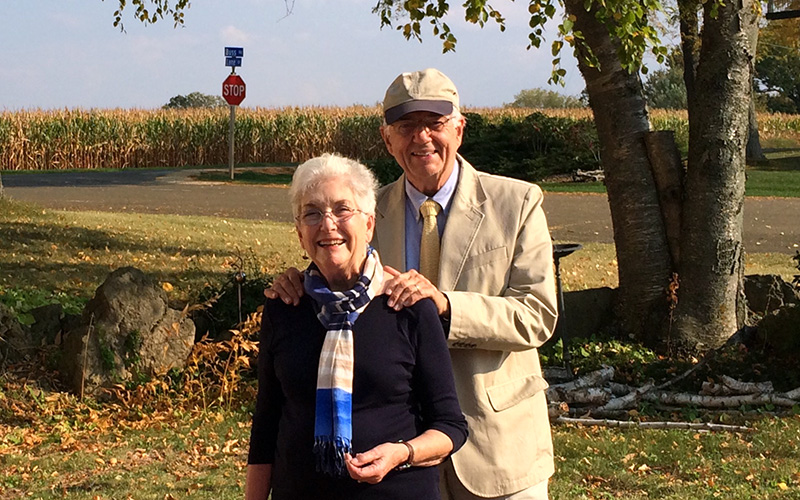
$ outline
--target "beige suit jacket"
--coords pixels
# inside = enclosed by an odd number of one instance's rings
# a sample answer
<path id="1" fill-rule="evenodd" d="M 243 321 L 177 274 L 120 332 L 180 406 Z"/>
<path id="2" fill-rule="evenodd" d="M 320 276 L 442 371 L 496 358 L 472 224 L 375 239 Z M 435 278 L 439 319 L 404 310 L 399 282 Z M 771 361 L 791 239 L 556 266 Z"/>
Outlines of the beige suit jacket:
<path id="1" fill-rule="evenodd" d="M 477 496 L 492 497 L 512 494 L 547 479 L 554 471 L 552 443 L 544 389 L 548 386 L 542 376 L 537 349 L 551 336 L 555 326 L 557 311 L 551 240 L 542 206 L 542 193 L 538 186 L 525 182 L 478 172 L 459 156 L 460 176 L 442 237 L 439 288 L 446 293 L 451 305 L 451 321 L 448 339 L 460 404 L 469 424 L 469 437 L 466 444 L 452 456 L 454 468 L 463 485 Z M 376 213 L 376 231 L 373 242 L 385 264 L 405 271 L 405 176 L 379 191 Z"/>

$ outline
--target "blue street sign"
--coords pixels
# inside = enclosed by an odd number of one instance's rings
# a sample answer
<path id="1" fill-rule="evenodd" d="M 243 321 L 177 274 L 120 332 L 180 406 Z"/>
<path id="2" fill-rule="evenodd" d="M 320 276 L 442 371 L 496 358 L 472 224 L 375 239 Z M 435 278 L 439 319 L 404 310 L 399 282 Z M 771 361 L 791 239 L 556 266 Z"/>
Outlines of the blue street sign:
<path id="1" fill-rule="evenodd" d="M 226 57 L 225 62 L 226 60 L 225 65 L 228 67 L 241 67 L 242 63 L 242 58 L 240 57 Z"/>
<path id="2" fill-rule="evenodd" d="M 225 47 L 225 57 L 227 58 L 234 57 L 239 58 L 243 57 L 243 52 L 244 52 L 242 47 Z"/>

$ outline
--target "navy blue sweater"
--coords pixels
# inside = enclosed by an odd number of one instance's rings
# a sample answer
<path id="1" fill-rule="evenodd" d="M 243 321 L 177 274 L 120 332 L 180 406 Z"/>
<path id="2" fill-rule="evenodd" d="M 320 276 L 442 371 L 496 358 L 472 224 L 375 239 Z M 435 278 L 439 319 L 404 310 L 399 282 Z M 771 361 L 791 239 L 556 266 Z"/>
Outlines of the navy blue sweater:
<path id="1" fill-rule="evenodd" d="M 315 471 L 313 449 L 317 366 L 326 331 L 317 318 L 314 300 L 305 296 L 299 306 L 289 306 L 278 300 L 267 300 L 263 314 L 258 365 L 259 388 L 251 435 L 248 464 L 272 464 L 272 500 L 335 499 L 439 499 L 437 467 L 417 467 L 391 472 L 378 485 L 360 484 L 349 478 L 335 479 Z M 364 452 L 381 443 L 411 439 L 428 429 L 440 430 L 452 440 L 454 452 L 464 444 L 467 434 L 467 425 L 457 401 L 449 355 L 444 334 L 433 302 L 427 299 L 397 312 L 387 306 L 385 295 L 374 298 L 354 324 L 353 453 Z"/>

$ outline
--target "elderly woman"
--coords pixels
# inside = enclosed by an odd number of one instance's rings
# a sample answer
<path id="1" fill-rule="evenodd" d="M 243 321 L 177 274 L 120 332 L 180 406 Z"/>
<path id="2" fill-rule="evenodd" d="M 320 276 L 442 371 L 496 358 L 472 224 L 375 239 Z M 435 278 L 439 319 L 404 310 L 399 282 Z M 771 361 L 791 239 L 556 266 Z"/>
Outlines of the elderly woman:
<path id="1" fill-rule="evenodd" d="M 324 155 L 299 165 L 294 175 L 290 193 L 300 243 L 312 261 L 304 276 L 305 295 L 298 306 L 288 305 L 276 299 L 267 301 L 263 313 L 258 366 L 259 389 L 250 442 L 246 487 L 246 500 L 285 499 L 439 499 L 437 464 L 463 445 L 467 435 L 466 423 L 457 402 L 446 340 L 434 305 L 429 298 L 399 312 L 387 306 L 386 296 L 381 294 L 383 271 L 377 252 L 368 245 L 373 235 L 376 181 L 370 171 L 355 161 L 333 155 Z"/>

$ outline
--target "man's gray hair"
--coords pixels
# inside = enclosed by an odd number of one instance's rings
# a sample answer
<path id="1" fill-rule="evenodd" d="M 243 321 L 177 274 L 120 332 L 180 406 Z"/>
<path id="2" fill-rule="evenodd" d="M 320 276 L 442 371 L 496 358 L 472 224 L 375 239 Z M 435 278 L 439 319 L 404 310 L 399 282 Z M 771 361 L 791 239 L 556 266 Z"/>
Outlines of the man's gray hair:
<path id="1" fill-rule="evenodd" d="M 310 192 L 329 179 L 337 179 L 344 183 L 352 190 L 358 209 L 369 214 L 374 214 L 376 203 L 376 194 L 378 187 L 378 183 L 373 173 L 364 165 L 354 160 L 334 154 L 327 153 L 317 157 L 313 158 L 298 166 L 293 175 L 292 181 L 289 192 L 293 213 L 296 218 L 300 214 L 302 199 Z"/>

